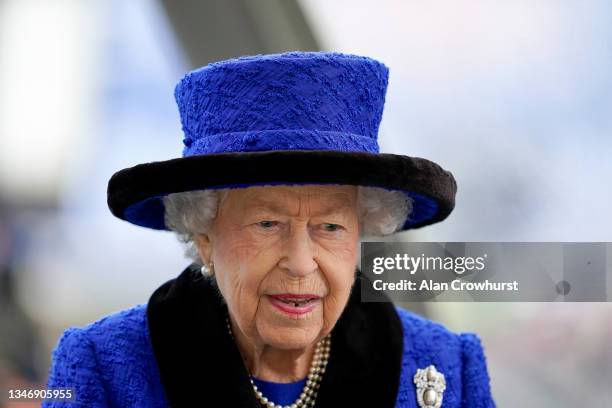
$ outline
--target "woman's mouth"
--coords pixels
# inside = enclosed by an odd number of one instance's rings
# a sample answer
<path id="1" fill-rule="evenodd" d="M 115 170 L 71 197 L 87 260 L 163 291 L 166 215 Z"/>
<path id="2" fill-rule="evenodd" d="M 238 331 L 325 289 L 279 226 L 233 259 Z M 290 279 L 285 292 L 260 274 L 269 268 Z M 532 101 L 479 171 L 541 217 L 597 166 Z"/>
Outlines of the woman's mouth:
<path id="1" fill-rule="evenodd" d="M 271 304 L 281 311 L 293 315 L 303 315 L 313 310 L 316 306 L 320 298 L 318 296 L 309 294 L 281 294 L 277 295 L 269 295 L 267 296 Z"/>

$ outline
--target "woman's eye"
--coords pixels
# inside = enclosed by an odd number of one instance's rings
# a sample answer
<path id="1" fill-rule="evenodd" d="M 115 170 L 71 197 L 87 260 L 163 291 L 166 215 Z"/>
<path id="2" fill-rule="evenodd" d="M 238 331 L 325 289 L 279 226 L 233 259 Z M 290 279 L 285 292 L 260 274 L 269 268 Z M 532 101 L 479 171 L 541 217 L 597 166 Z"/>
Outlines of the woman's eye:
<path id="1" fill-rule="evenodd" d="M 276 221 L 265 220 L 263 221 L 258 222 L 258 225 L 265 229 L 268 229 L 273 227 L 277 225 L 279 223 Z"/>
<path id="2" fill-rule="evenodd" d="M 338 230 L 341 229 L 341 226 L 337 224 L 327 223 L 325 224 L 323 224 L 323 228 L 327 231 L 329 232 L 333 232 Z"/>

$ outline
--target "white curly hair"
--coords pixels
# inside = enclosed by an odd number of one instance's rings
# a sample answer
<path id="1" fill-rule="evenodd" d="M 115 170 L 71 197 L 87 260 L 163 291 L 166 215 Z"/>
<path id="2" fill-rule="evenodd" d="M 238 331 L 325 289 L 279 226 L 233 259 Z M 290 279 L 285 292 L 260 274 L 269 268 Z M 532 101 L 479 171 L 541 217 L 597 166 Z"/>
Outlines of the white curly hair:
<path id="1" fill-rule="evenodd" d="M 201 264 L 193 238 L 198 234 L 206 233 L 216 216 L 218 206 L 226 197 L 230 189 L 210 189 L 170 194 L 163 199 L 165 210 L 165 222 L 167 227 L 176 233 L 178 239 L 186 245 L 185 255 L 197 264 Z M 360 237 L 389 235 L 399 230 L 410 216 L 412 212 L 412 199 L 401 191 L 393 191 L 375 187 L 358 186 L 358 208 Z"/>

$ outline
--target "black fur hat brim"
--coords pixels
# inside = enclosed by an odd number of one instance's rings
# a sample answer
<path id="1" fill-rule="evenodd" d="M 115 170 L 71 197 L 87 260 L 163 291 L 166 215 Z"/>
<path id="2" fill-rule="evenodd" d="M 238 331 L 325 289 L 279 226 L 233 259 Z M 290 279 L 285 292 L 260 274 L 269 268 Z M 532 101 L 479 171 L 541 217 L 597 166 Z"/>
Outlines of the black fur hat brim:
<path id="1" fill-rule="evenodd" d="M 119 171 L 113 175 L 108 184 L 108 205 L 114 215 L 133 224 L 155 229 L 165 229 L 163 197 L 173 193 L 207 189 L 232 188 L 267 185 L 319 184 L 360 185 L 402 191 L 413 199 L 413 211 L 402 229 L 414 229 L 442 221 L 451 213 L 454 207 L 457 185 L 453 175 L 435 163 L 426 159 L 392 154 L 311 150 L 276 151 L 206 154 L 142 164 Z"/>

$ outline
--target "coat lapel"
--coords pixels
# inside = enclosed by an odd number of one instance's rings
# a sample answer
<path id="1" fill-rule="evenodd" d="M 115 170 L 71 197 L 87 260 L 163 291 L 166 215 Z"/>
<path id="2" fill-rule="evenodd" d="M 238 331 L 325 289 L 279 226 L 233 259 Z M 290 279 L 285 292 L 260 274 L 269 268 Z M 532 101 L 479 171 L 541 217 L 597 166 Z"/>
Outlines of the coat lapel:
<path id="1" fill-rule="evenodd" d="M 252 390 L 247 369 L 244 365 L 238 349 L 227 331 L 225 324 L 225 305 L 215 285 L 200 275 L 198 267 L 191 265 L 180 276 L 159 287 L 150 298 L 147 308 L 147 316 L 153 349 L 167 398 L 172 407 L 191 407 L 199 403 L 214 406 L 222 406 L 251 408 L 259 406 Z M 321 383 L 316 407 L 355 406 L 374 406 L 382 408 L 394 408 L 399 383 L 403 345 L 402 325 L 392 303 L 361 303 L 361 279 L 365 279 L 358 270 L 358 278 L 355 282 L 348 303 L 332 333 L 332 349 L 326 372 Z"/>

